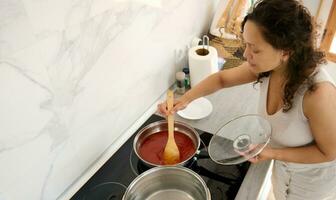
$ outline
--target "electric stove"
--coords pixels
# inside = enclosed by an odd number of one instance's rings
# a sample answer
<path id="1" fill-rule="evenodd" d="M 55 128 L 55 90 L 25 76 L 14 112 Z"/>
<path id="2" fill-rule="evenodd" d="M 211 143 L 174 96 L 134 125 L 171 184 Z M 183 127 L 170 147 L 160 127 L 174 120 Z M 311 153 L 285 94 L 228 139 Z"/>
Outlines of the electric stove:
<path id="1" fill-rule="evenodd" d="M 84 185 L 70 200 L 121 200 L 124 193 L 128 185 L 141 173 L 149 169 L 148 166 L 138 159 L 133 149 L 133 140 L 138 131 L 150 123 L 165 119 L 160 116 L 153 114 L 121 147 Z M 190 160 L 185 166 L 191 169 L 200 175 L 205 181 L 211 193 L 212 200 L 233 200 L 236 195 L 249 167 L 250 163 L 246 162 L 235 165 L 220 165 L 211 160 L 207 153 L 207 147 L 213 134 L 198 129 L 194 129 L 200 134 L 201 142 L 199 150 L 200 153 Z"/>

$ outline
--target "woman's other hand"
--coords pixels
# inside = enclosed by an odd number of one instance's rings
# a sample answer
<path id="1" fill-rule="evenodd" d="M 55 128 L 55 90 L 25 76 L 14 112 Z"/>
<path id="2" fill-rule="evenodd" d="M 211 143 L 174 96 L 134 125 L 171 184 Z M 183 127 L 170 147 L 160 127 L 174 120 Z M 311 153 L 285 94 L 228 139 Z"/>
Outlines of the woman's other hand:
<path id="1" fill-rule="evenodd" d="M 273 159 L 273 155 L 272 148 L 268 147 L 265 147 L 262 151 L 261 153 L 254 157 L 249 159 L 248 161 L 250 161 L 252 163 L 258 163 L 264 161 Z"/>

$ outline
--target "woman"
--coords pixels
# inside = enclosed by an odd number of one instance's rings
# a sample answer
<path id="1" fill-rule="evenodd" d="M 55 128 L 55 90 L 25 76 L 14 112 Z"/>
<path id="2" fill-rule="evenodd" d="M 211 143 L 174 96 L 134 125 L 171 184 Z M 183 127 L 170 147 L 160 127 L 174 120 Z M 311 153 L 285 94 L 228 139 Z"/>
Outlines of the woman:
<path id="1" fill-rule="evenodd" d="M 318 66 L 324 62 L 324 54 L 315 48 L 315 33 L 312 18 L 307 9 L 295 0 L 265 0 L 257 2 L 251 12 L 247 14 L 242 24 L 242 35 L 246 48 L 243 54 L 247 61 L 240 66 L 215 73 L 204 80 L 175 101 L 173 110 L 168 112 L 175 112 L 184 108 L 195 99 L 212 93 L 220 89 L 246 83 L 255 82 L 260 82 L 260 93 L 259 112 L 272 124 L 272 143 L 256 157 L 249 160 L 254 163 L 275 159 L 272 178 L 274 194 L 277 199 L 302 199 L 307 200 L 336 199 L 336 123 L 335 119 L 336 111 L 336 92 L 335 85 L 326 72 Z M 168 114 L 165 102 L 158 105 L 160 113 Z"/>

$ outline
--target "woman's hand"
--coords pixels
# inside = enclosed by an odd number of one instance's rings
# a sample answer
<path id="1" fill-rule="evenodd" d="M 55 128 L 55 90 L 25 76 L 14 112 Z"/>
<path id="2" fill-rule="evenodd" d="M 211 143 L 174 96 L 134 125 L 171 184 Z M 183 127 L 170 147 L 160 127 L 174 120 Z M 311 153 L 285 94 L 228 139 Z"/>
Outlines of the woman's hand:
<path id="1" fill-rule="evenodd" d="M 266 146 L 262 151 L 261 153 L 254 157 L 249 159 L 248 161 L 250 161 L 252 163 L 258 163 L 264 161 L 273 159 L 273 153 L 272 148 Z"/>
<path id="2" fill-rule="evenodd" d="M 167 102 L 165 101 L 159 104 L 158 105 L 158 110 L 161 114 L 166 116 L 170 114 L 173 114 L 180 110 L 184 109 L 190 102 L 190 101 L 187 97 L 183 96 L 181 98 L 177 99 L 174 100 L 174 106 L 171 111 L 168 111 L 167 106 Z"/>

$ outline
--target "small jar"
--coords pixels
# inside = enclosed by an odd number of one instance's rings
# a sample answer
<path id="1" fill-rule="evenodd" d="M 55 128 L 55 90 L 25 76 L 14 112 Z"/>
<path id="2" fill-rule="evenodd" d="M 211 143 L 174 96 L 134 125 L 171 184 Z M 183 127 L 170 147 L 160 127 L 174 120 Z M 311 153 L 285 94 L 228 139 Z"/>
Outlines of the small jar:
<path id="1" fill-rule="evenodd" d="M 186 89 L 190 89 L 190 73 L 189 68 L 185 67 L 185 69 L 184 67 L 182 71 L 185 73 L 185 87 Z"/>
<path id="2" fill-rule="evenodd" d="M 185 73 L 181 71 L 180 71 L 176 73 L 176 92 L 180 94 L 184 94 L 185 92 Z"/>

